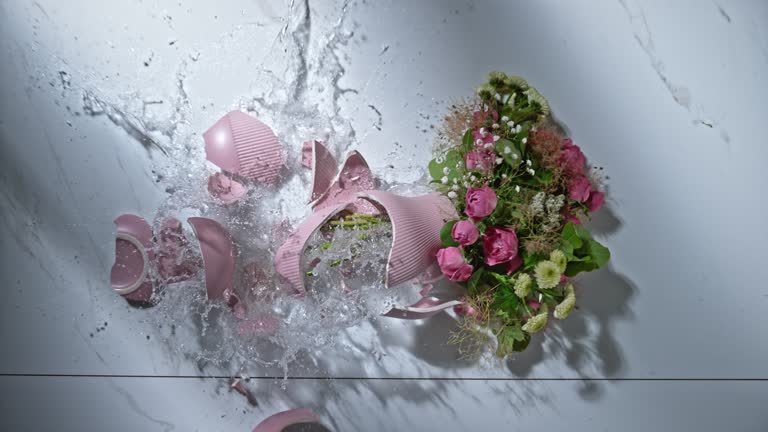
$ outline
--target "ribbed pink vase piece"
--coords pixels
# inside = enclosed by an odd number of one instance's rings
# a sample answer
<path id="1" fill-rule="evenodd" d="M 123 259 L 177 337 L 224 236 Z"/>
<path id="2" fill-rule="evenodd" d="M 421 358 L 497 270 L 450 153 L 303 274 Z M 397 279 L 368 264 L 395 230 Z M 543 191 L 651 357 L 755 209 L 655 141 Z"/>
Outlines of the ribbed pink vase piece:
<path id="1" fill-rule="evenodd" d="M 222 299 L 229 301 L 229 296 L 224 293 L 232 293 L 232 280 L 235 268 L 236 249 L 230 234 L 222 225 L 212 219 L 200 217 L 192 217 L 187 220 L 194 229 L 202 253 L 207 294 L 209 300 Z"/>
<path id="2" fill-rule="evenodd" d="M 304 423 L 319 423 L 320 421 L 319 417 L 313 412 L 310 409 L 296 409 L 280 412 L 273 415 L 264 420 L 253 429 L 253 432 L 282 432 L 287 426 L 296 425 Z"/>
<path id="3" fill-rule="evenodd" d="M 370 190 L 359 194 L 382 206 L 391 220 L 393 233 L 393 240 L 387 264 L 386 287 L 393 287 L 417 277 L 433 265 L 436 260 L 436 253 L 442 246 L 440 232 L 445 222 L 458 218 L 455 208 L 448 198 L 439 193 L 435 193 L 414 197 L 405 197 L 387 192 Z"/>
<path id="4" fill-rule="evenodd" d="M 123 214 L 115 220 L 117 235 L 116 241 L 115 258 L 110 277 L 112 288 L 129 301 L 141 303 L 148 303 L 152 297 L 153 289 L 153 284 L 149 277 L 149 266 L 154 257 L 154 250 L 152 241 L 153 233 L 150 225 L 141 217 L 131 214 Z"/>
<path id="5" fill-rule="evenodd" d="M 363 191 L 374 189 L 376 186 L 373 176 L 367 163 L 361 154 L 356 151 L 354 151 L 349 154 L 337 176 L 331 184 L 312 205 L 315 211 L 334 206 L 340 203 L 351 203 L 350 211 L 367 214 L 378 214 L 379 212 L 377 208 L 369 202 L 358 198 L 357 193 Z M 316 188 L 313 185 L 313 193 Z"/>
<path id="6" fill-rule="evenodd" d="M 341 203 L 333 207 L 328 207 L 313 213 L 299 225 L 296 229 L 280 247 L 276 253 L 274 260 L 276 271 L 288 281 L 296 294 L 304 295 L 305 291 L 301 269 L 301 260 L 307 242 L 312 234 L 336 214 L 348 207 L 349 203 Z"/>
<path id="7" fill-rule="evenodd" d="M 268 184 L 274 183 L 278 176 L 283 165 L 282 147 L 272 130 L 266 125 L 257 119 L 240 111 L 232 111 L 225 115 L 203 134 L 206 150 L 207 159 L 215 164 L 223 170 L 240 175 L 246 178 Z"/>

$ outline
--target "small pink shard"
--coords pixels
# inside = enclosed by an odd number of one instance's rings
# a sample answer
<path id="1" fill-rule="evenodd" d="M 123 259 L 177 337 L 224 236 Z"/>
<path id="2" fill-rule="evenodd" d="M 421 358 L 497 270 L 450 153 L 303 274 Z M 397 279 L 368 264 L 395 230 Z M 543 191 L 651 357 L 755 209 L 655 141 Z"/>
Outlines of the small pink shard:
<path id="1" fill-rule="evenodd" d="M 312 206 L 315 211 L 335 206 L 342 202 L 346 203 L 353 202 L 349 210 L 353 212 L 367 214 L 380 214 L 379 210 L 371 202 L 357 198 L 357 193 L 364 191 L 375 189 L 376 185 L 367 163 L 360 153 L 353 151 L 347 158 L 336 178 L 315 202 Z M 316 175 L 321 171 L 317 170 Z M 318 183 L 316 178 L 315 184 Z M 314 195 L 315 189 L 312 190 Z"/>
<path id="2" fill-rule="evenodd" d="M 401 319 L 424 319 L 435 315 L 445 310 L 462 304 L 462 302 L 457 300 L 443 301 L 433 297 L 426 297 L 409 306 L 405 307 L 395 307 L 383 315 L 389 317 Z"/>
<path id="3" fill-rule="evenodd" d="M 310 203 L 317 201 L 330 187 L 336 176 L 338 171 L 337 162 L 325 146 L 320 141 L 311 141 L 311 158 L 310 162 L 312 169 L 312 189 L 310 199 Z"/>
<path id="4" fill-rule="evenodd" d="M 257 425 L 253 430 L 253 432 L 282 432 L 287 426 L 298 425 L 304 423 L 320 423 L 319 417 L 309 409 L 294 409 L 291 410 L 280 412 L 269 417 Z"/>
<path id="5" fill-rule="evenodd" d="M 153 293 L 153 284 L 148 275 L 150 263 L 154 256 L 152 240 L 153 233 L 149 224 L 141 217 L 130 214 L 123 214 L 114 221 L 117 227 L 115 258 L 110 277 L 112 288 L 130 302 L 139 305 L 150 305 Z"/>
<path id="6" fill-rule="evenodd" d="M 234 378 L 230 380 L 230 388 L 233 389 L 243 396 L 245 396 L 248 402 L 252 406 L 258 406 L 258 402 L 250 391 L 245 386 L 240 378 Z"/>
<path id="7" fill-rule="evenodd" d="M 184 253 L 188 246 L 188 242 L 183 235 L 181 222 L 174 218 L 170 218 L 163 221 L 159 236 L 159 243 L 157 246 L 157 271 L 163 283 L 175 283 L 188 280 L 197 274 L 201 266 L 200 262 L 194 258 Z"/>
<path id="8" fill-rule="evenodd" d="M 231 235 L 217 222 L 211 219 L 200 217 L 192 217 L 187 220 L 192 226 L 199 242 L 203 258 L 207 294 L 209 300 L 222 299 L 226 301 L 231 300 L 225 297 L 225 293 L 232 293 L 232 278 L 234 273 L 236 250 Z"/>
<path id="9" fill-rule="evenodd" d="M 213 197 L 223 202 L 224 204 L 229 205 L 239 201 L 246 192 L 245 186 L 229 177 L 225 174 L 220 172 L 209 176 L 208 183 L 208 191 Z"/>
<path id="10" fill-rule="evenodd" d="M 312 169 L 313 165 L 312 161 L 313 155 L 313 151 L 314 139 L 309 141 L 305 141 L 302 145 L 301 161 L 301 165 L 308 169 Z"/>
<path id="11" fill-rule="evenodd" d="M 387 213 L 392 224 L 393 239 L 387 265 L 386 286 L 393 287 L 410 280 L 421 274 L 436 262 L 436 253 L 442 246 L 440 232 L 446 221 L 458 218 L 455 208 L 448 198 L 439 193 L 435 193 L 414 197 L 404 197 L 387 192 L 370 190 L 359 194 L 359 196 L 369 199 L 381 205 Z"/>
<path id="12" fill-rule="evenodd" d="M 272 130 L 254 117 L 239 111 L 232 111 L 224 116 L 203 134 L 206 150 L 207 159 L 223 170 L 254 180 L 267 184 L 273 184 L 277 178 L 283 165 L 282 147 Z"/>

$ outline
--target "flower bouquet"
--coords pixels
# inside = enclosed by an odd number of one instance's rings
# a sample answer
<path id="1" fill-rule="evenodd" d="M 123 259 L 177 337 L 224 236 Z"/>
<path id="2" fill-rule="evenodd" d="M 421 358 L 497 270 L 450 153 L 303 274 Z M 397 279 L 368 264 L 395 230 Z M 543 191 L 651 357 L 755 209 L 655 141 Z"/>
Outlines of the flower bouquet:
<path id="1" fill-rule="evenodd" d="M 580 273 L 600 269 L 610 258 L 609 250 L 593 238 L 582 224 L 604 204 L 604 196 L 599 187 L 600 181 L 594 170 L 589 171 L 582 150 L 568 138 L 563 138 L 549 116 L 549 107 L 545 98 L 522 78 L 492 71 L 487 82 L 480 87 L 475 98 L 455 104 L 446 116 L 437 139 L 436 156 L 429 164 L 429 173 L 438 190 L 450 199 L 461 218 L 445 223 L 441 232 L 443 247 L 436 254 L 443 275 L 466 286 L 466 300 L 454 310 L 465 318 L 460 331 L 453 335 L 452 342 L 475 347 L 482 329 L 490 329 L 498 341 L 496 353 L 500 356 L 526 349 L 532 335 L 545 328 L 551 312 L 555 319 L 565 319 L 576 305 L 576 298 L 571 278 Z"/>

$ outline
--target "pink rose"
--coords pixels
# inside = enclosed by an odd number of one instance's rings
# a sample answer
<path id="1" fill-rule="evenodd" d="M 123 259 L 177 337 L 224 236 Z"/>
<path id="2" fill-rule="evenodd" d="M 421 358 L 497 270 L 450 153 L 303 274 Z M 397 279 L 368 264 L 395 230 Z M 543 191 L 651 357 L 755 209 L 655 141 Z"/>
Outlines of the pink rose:
<path id="1" fill-rule="evenodd" d="M 585 202 L 589 199 L 591 187 L 592 187 L 588 179 L 585 176 L 581 175 L 574 178 L 570 181 L 568 186 L 569 192 L 569 197 L 574 200 L 580 202 Z"/>
<path id="2" fill-rule="evenodd" d="M 489 215 L 495 210 L 497 203 L 497 198 L 496 193 L 486 184 L 481 188 L 469 187 L 466 195 L 465 203 L 466 205 L 465 212 L 473 221 L 478 221 Z"/>
<path id="3" fill-rule="evenodd" d="M 467 263 L 464 258 L 460 249 L 453 247 L 447 247 L 439 250 L 437 254 L 437 260 L 443 274 L 448 277 L 451 281 L 459 282 L 466 281 L 472 274 L 473 270 L 473 266 Z"/>
<path id="4" fill-rule="evenodd" d="M 523 262 L 522 257 L 518 254 L 517 256 L 510 261 L 505 264 L 506 272 L 507 275 L 509 275 L 516 271 L 518 268 L 522 266 Z"/>
<path id="5" fill-rule="evenodd" d="M 584 168 L 586 161 L 585 157 L 578 146 L 573 144 L 571 139 L 568 138 L 564 139 L 559 162 L 562 169 L 569 175 L 576 175 L 583 174 Z"/>
<path id="6" fill-rule="evenodd" d="M 478 170 L 484 173 L 488 173 L 492 170 L 494 158 L 489 152 L 477 150 L 468 152 L 465 156 L 465 165 L 467 169 L 472 170 Z"/>
<path id="7" fill-rule="evenodd" d="M 590 212 L 595 212 L 600 209 L 605 202 L 604 195 L 602 192 L 596 190 L 592 190 L 589 197 L 587 204 Z"/>
<path id="8" fill-rule="evenodd" d="M 486 230 L 483 242 L 483 249 L 486 263 L 491 266 L 512 261 L 518 256 L 518 239 L 514 230 L 510 228 L 491 227 Z"/>
<path id="9" fill-rule="evenodd" d="M 462 220 L 453 225 L 451 232 L 452 238 L 462 246 L 467 246 L 476 242 L 479 237 L 479 231 L 475 224 L 466 220 Z"/>

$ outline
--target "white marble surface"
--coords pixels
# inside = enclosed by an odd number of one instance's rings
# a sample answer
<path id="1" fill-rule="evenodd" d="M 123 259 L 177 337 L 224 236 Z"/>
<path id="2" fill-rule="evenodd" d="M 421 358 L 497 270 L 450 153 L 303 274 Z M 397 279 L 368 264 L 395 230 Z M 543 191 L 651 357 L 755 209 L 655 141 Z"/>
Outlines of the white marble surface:
<path id="1" fill-rule="evenodd" d="M 108 290 L 107 276 L 113 253 L 113 217 L 127 211 L 150 216 L 164 195 L 150 171 L 163 154 L 146 148 L 103 116 L 72 115 L 82 106 L 81 88 L 89 86 L 108 99 L 139 90 L 145 95 L 178 98 L 180 79 L 192 113 L 183 126 L 199 133 L 255 86 L 247 68 L 256 64 L 278 71 L 289 60 L 271 51 L 288 14 L 286 3 L 125 1 L 105 2 L 0 2 L 0 209 L 1 305 L 0 426 L 3 430 L 87 430 L 108 424 L 111 430 L 246 430 L 274 410 L 297 406 L 316 407 L 337 430 L 449 430 L 552 426 L 586 430 L 760 430 L 768 425 L 768 417 L 758 402 L 768 399 L 767 381 L 694 381 L 698 379 L 768 379 L 768 328 L 765 253 L 768 231 L 765 227 L 768 148 L 762 127 L 768 108 L 768 4 L 762 1 L 468 2 L 351 2 L 341 25 L 355 32 L 337 51 L 346 70 L 338 87 L 356 89 L 338 98 L 340 114 L 352 120 L 359 148 L 381 175 L 407 176 L 430 159 L 431 126 L 448 100 L 466 94 L 493 68 L 524 75 L 548 98 L 555 114 L 594 164 L 607 167 L 610 203 L 592 225 L 613 252 L 611 267 L 583 278 L 578 314 L 534 341 L 530 350 L 502 365 L 481 367 L 457 361 L 455 351 L 442 343 L 453 321 L 444 316 L 423 322 L 380 321 L 351 330 L 347 348 L 323 355 L 316 366 L 295 370 L 295 375 L 347 377 L 336 381 L 293 380 L 284 391 L 271 380 L 255 383 L 261 408 L 249 408 L 241 396 L 225 392 L 220 379 L 29 377 L 8 375 L 201 375 L 226 373 L 205 368 L 173 353 L 173 343 L 145 321 L 149 311 L 132 310 Z M 312 5 L 312 56 L 322 52 L 323 36 L 338 20 L 339 5 Z M 526 378 L 534 381 L 416 381 L 412 378 Z M 641 379 L 646 381 L 535 381 L 553 378 Z M 245 52 L 227 48 L 232 37 L 250 48 Z M 250 374 L 272 376 L 281 371 L 253 370 Z"/>

